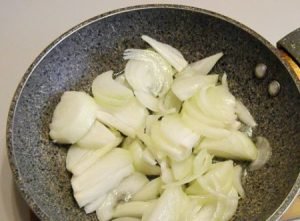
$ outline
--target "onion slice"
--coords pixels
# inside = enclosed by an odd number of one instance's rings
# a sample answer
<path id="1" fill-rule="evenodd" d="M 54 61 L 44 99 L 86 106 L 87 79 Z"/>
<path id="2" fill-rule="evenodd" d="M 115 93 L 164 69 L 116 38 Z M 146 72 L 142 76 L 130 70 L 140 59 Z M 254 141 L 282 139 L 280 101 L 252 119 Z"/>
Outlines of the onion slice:
<path id="1" fill-rule="evenodd" d="M 264 137 L 259 136 L 259 137 L 256 138 L 256 146 L 258 151 L 257 158 L 250 164 L 249 169 L 251 171 L 260 169 L 267 163 L 270 158 L 272 154 L 272 149 L 270 144 L 268 140 Z"/>
<path id="2" fill-rule="evenodd" d="M 173 66 L 176 70 L 180 72 L 182 70 L 186 67 L 188 63 L 184 58 L 180 51 L 169 45 L 158 41 L 146 35 L 142 35 L 142 39 L 148 43 L 152 47 Z"/>

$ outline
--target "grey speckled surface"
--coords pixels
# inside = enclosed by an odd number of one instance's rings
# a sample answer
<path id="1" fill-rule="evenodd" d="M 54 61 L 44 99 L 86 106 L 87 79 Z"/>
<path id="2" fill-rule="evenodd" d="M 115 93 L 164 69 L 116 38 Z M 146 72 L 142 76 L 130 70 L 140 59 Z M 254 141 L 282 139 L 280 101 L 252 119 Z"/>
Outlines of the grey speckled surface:
<path id="1" fill-rule="evenodd" d="M 64 90 L 84 90 L 89 92 L 89 86 L 93 78 L 98 74 L 109 69 L 120 70 L 125 66 L 122 57 L 123 50 L 130 47 L 147 47 L 140 39 L 140 34 L 147 34 L 159 40 L 167 42 L 182 51 L 187 60 L 192 61 L 219 51 L 224 51 L 225 55 L 216 67 L 216 71 L 228 72 L 229 85 L 235 95 L 241 98 L 250 109 L 260 125 L 254 133 L 265 136 L 271 141 L 273 148 L 273 157 L 263 170 L 250 173 L 245 181 L 245 186 L 247 198 L 241 201 L 235 220 L 264 220 L 275 212 L 291 190 L 299 174 L 300 162 L 300 149 L 298 140 L 300 133 L 300 105 L 299 92 L 286 67 L 279 59 L 275 48 L 251 31 L 244 27 L 237 28 L 238 23 L 225 21 L 223 17 L 209 12 L 187 7 L 176 9 L 171 5 L 164 8 L 149 8 L 140 10 L 128 9 L 121 13 L 116 12 L 95 18 L 80 25 L 58 39 L 40 55 L 25 75 L 16 92 L 9 115 L 7 138 L 11 165 L 18 185 L 25 199 L 42 220 L 96 220 L 95 215 L 85 215 L 83 211 L 78 208 L 71 194 L 70 175 L 65 168 L 66 147 L 54 145 L 48 138 L 48 126 L 53 110 Z M 253 74 L 254 67 L 258 63 L 264 63 L 268 65 L 268 76 L 262 80 L 256 79 Z M 274 98 L 270 98 L 267 92 L 267 84 L 274 79 L 278 80 L 282 87 L 279 95 Z M 279 214 L 284 210 L 295 195 L 299 185 L 298 181 L 283 206 L 270 220 L 276 220 Z"/>

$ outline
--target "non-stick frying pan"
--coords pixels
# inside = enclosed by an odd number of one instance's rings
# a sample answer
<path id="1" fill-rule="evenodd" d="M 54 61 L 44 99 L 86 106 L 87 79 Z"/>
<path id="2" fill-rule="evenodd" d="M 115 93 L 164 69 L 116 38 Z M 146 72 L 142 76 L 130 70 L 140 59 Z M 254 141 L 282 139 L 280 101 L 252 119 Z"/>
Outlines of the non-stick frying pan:
<path id="1" fill-rule="evenodd" d="M 274 151 L 272 157 L 262 170 L 249 172 L 244 182 L 246 198 L 241 200 L 234 220 L 276 220 L 287 208 L 299 189 L 300 153 L 299 137 L 300 133 L 300 99 L 299 92 L 300 84 L 291 68 L 280 58 L 279 51 L 256 33 L 237 22 L 223 16 L 208 11 L 184 6 L 162 5 L 150 5 L 123 9 L 98 16 L 80 24 L 60 37 L 41 53 L 28 70 L 18 87 L 11 106 L 7 130 L 7 142 L 11 166 L 17 183 L 24 197 L 35 213 L 43 220 L 81 220 L 97 220 L 95 215 L 85 215 L 84 211 L 79 209 L 73 197 L 70 182 L 70 175 L 65 168 L 66 146 L 60 146 L 51 142 L 48 135 L 48 127 L 54 108 L 65 90 L 89 90 L 92 79 L 103 71 L 113 69 L 117 71 L 123 69 L 125 63 L 122 58 L 122 52 L 129 47 L 145 48 L 146 44 L 139 38 L 143 33 L 176 47 L 182 52 L 188 61 L 193 61 L 220 51 L 226 54 L 214 69 L 219 73 L 224 72 L 228 74 L 229 86 L 234 95 L 241 99 L 250 110 L 259 124 L 253 134 L 268 137 Z M 253 73 L 255 67 L 259 62 L 267 65 L 267 73 L 264 79 L 257 79 Z M 269 83 L 276 80 L 280 85 L 280 93 L 276 96 L 271 96 L 268 92 Z M 289 53 L 295 53 L 295 48 L 300 48 L 296 41 L 291 45 L 287 39 L 281 42 L 284 47 L 288 46 Z M 299 31 L 297 37 L 291 37 L 299 41 Z"/>

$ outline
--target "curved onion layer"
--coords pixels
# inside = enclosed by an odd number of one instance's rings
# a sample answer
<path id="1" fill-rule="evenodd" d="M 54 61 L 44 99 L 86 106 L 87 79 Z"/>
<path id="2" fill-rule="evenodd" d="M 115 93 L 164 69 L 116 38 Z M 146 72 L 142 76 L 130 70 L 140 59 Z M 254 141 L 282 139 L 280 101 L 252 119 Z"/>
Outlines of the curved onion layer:
<path id="1" fill-rule="evenodd" d="M 126 105 L 133 97 L 133 92 L 128 88 L 122 84 L 121 84 L 117 81 L 113 79 L 113 71 L 108 71 L 101 74 L 95 78 L 92 84 L 92 92 L 95 99 L 100 105 L 105 107 L 108 108 L 116 108 L 120 106 Z"/>
<path id="2" fill-rule="evenodd" d="M 215 75 L 197 75 L 184 77 L 175 79 L 175 80 L 172 86 L 172 90 L 177 97 L 182 101 L 186 100 L 193 96 L 198 90 L 204 86 L 210 85 L 214 85 L 216 84 L 218 79 L 218 75 L 214 74 Z"/>
<path id="3" fill-rule="evenodd" d="M 200 60 L 190 64 L 184 69 L 180 72 L 179 72 L 177 76 L 180 77 L 196 75 L 207 75 L 212 69 L 218 61 L 223 55 L 223 53 L 221 52 L 214 55 L 207 57 L 204 58 Z"/>
<path id="4" fill-rule="evenodd" d="M 53 114 L 52 121 L 50 124 L 50 136 L 54 141 L 58 143 L 73 144 L 77 142 L 81 138 L 85 135 L 93 124 L 96 118 L 96 112 L 98 108 L 93 98 L 87 94 L 83 92 L 67 91 L 62 96 L 60 101 L 56 107 Z"/>
<path id="5" fill-rule="evenodd" d="M 179 51 L 175 48 L 169 45 L 158 41 L 146 35 L 142 35 L 142 39 L 148 43 L 153 48 L 173 66 L 176 70 L 180 72 L 182 70 L 186 67 L 188 63 L 184 58 L 180 51 Z"/>
<path id="6" fill-rule="evenodd" d="M 246 135 L 241 132 L 237 131 L 232 131 L 229 136 L 225 137 L 226 138 L 218 139 L 204 138 L 200 144 L 199 143 L 199 148 L 202 149 L 206 149 L 209 153 L 219 157 L 221 157 L 229 159 L 250 160 L 251 161 L 256 159 L 257 157 L 257 151 L 256 147 L 252 141 Z"/>
<path id="7" fill-rule="evenodd" d="M 251 127 L 253 127 L 257 126 L 257 124 L 254 119 L 250 112 L 249 111 L 244 105 L 242 102 L 237 100 L 236 103 L 236 113 L 238 117 L 242 122 Z"/>
<path id="8" fill-rule="evenodd" d="M 250 164 L 249 169 L 253 171 L 253 170 L 257 170 L 261 168 L 267 163 L 270 158 L 272 154 L 272 149 L 270 144 L 268 140 L 264 137 L 259 136 L 259 137 L 256 138 L 256 144 L 258 155 L 257 153 L 257 158 Z"/>
<path id="9" fill-rule="evenodd" d="M 86 135 L 77 142 L 77 145 L 84 148 L 96 149 L 101 148 L 108 145 L 112 145 L 116 146 L 121 143 L 122 139 L 121 134 L 117 131 L 113 131 L 104 126 L 103 124 L 97 121 L 96 121 L 92 127 L 90 129 Z"/>
<path id="10" fill-rule="evenodd" d="M 134 99 L 132 101 L 125 106 L 114 110 L 113 111 L 109 111 L 105 109 L 101 109 L 97 111 L 97 115 L 96 116 L 99 121 L 108 126 L 114 128 L 118 130 L 124 134 L 131 137 L 135 137 L 139 131 L 143 129 L 145 124 L 146 118 L 148 114 L 147 110 L 142 106 Z"/>
<path id="11" fill-rule="evenodd" d="M 111 191 L 106 197 L 100 206 L 97 210 L 97 216 L 99 220 L 108 221 L 114 216 L 114 207 L 118 204 L 118 201 L 122 200 L 126 202 L 127 201 L 131 199 L 133 195 L 137 192 L 147 183 L 148 183 L 148 179 L 143 175 L 139 173 L 133 173 L 122 181 L 118 186 L 118 187 Z"/>

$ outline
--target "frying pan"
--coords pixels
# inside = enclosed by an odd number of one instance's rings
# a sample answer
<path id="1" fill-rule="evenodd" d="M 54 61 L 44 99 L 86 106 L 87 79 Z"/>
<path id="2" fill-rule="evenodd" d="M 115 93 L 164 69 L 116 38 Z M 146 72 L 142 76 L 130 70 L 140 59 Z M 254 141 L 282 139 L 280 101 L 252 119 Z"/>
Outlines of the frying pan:
<path id="1" fill-rule="evenodd" d="M 82 23 L 61 36 L 40 54 L 27 71 L 17 89 L 10 109 L 7 127 L 7 144 L 11 167 L 17 184 L 26 201 L 41 220 L 97 220 L 95 214 L 87 215 L 79 208 L 73 198 L 70 182 L 70 176 L 65 167 L 67 147 L 52 143 L 48 135 L 48 127 L 55 107 L 64 91 L 69 90 L 83 90 L 89 92 L 92 79 L 102 72 L 111 69 L 117 71 L 123 69 L 125 63 L 122 58 L 123 51 L 128 48 L 144 48 L 148 46 L 139 38 L 145 34 L 174 46 L 180 50 L 188 61 L 193 61 L 220 51 L 224 52 L 225 56 L 218 63 L 214 69 L 217 73 L 226 72 L 228 76 L 230 89 L 235 96 L 241 99 L 253 114 L 259 125 L 254 132 L 254 136 L 259 135 L 267 137 L 273 147 L 273 155 L 269 162 L 260 170 L 249 172 L 243 182 L 247 197 L 241 200 L 234 220 L 277 220 L 289 205 L 296 195 L 300 185 L 299 171 L 300 167 L 300 148 L 299 144 L 300 126 L 300 98 L 299 94 L 300 84 L 290 66 L 281 58 L 278 50 L 253 31 L 239 23 L 228 18 L 205 10 L 185 6 L 165 5 L 150 5 L 126 8 L 98 16 Z M 297 39 L 297 32 L 282 40 L 280 46 L 284 48 L 297 59 L 296 46 L 290 43 L 289 39 Z M 265 78 L 257 79 L 252 72 L 258 63 L 266 64 L 268 68 Z M 276 80 L 280 85 L 280 93 L 276 96 L 271 96 L 268 92 L 269 83 Z"/>

